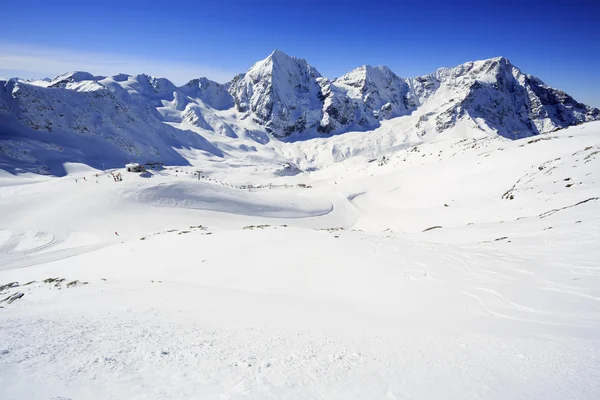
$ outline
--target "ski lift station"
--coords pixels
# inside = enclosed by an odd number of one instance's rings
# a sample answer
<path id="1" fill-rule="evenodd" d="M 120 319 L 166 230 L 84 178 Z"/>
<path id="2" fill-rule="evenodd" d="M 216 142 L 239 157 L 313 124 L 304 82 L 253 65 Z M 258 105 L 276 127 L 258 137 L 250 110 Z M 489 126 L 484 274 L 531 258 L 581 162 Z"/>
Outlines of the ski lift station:
<path id="1" fill-rule="evenodd" d="M 140 173 L 145 171 L 145 169 L 141 164 L 137 163 L 130 163 L 125 165 L 127 172 L 131 172 Z"/>

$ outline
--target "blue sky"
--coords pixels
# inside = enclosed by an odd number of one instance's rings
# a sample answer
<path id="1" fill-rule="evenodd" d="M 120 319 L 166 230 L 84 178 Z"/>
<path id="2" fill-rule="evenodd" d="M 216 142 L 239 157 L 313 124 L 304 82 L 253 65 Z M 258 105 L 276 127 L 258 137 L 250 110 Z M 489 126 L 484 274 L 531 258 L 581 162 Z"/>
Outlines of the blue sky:
<path id="1" fill-rule="evenodd" d="M 325 76 L 336 77 L 362 64 L 387 65 L 403 78 L 432 72 L 440 66 L 452 67 L 463 62 L 502 55 L 509 58 L 519 68 L 572 95 L 579 101 L 600 107 L 600 0 L 444 1 L 439 0 L 405 1 L 238 1 L 234 0 L 157 2 L 105 1 L 20 0 L 3 2 L 0 29 L 0 76 L 43 77 L 73 70 L 86 70 L 96 74 L 145 73 L 167 77 L 180 85 L 193 77 L 204 76 L 223 82 L 242 72 L 277 48 L 291 55 L 304 58 Z"/>

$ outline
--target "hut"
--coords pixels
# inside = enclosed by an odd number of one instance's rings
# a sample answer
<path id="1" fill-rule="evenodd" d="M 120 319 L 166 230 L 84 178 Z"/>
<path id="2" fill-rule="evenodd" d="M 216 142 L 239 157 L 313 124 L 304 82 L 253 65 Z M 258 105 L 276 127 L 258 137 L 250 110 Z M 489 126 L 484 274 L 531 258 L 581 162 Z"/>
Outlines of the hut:
<path id="1" fill-rule="evenodd" d="M 130 163 L 125 165 L 127 172 L 131 172 L 140 173 L 145 171 L 145 170 L 144 166 L 143 166 L 138 163 Z"/>

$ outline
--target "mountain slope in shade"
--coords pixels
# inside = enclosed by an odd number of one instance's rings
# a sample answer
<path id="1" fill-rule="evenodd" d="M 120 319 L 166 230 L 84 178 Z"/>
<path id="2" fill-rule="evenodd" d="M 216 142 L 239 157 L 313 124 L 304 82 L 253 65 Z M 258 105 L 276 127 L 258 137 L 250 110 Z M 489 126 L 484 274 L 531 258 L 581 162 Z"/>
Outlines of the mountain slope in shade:
<path id="1" fill-rule="evenodd" d="M 90 80 L 59 82 L 62 87 L 45 88 L 14 80 L 0 82 L 0 128 L 2 132 L 0 143 L 0 167 L 14 172 L 16 167 L 42 173 L 47 172 L 60 175 L 64 173 L 62 166 L 63 162 L 79 162 L 99 168 L 120 166 L 131 160 L 158 161 L 185 165 L 189 163 L 176 149 L 192 148 L 217 156 L 223 156 L 222 152 L 197 133 L 177 129 L 163 123 L 161 114 L 151 105 L 146 102 L 137 101 L 123 89 L 112 91 L 97 81 Z"/>

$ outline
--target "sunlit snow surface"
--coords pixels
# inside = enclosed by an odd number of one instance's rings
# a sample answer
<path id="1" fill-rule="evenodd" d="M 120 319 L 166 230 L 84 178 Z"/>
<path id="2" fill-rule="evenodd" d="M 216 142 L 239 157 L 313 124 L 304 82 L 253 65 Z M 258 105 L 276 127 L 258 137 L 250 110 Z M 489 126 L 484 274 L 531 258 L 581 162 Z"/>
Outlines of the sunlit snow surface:
<path id="1" fill-rule="evenodd" d="M 453 139 L 391 149 L 385 158 L 353 157 L 314 172 L 282 177 L 280 165 L 265 158 L 216 161 L 210 158 L 189 158 L 192 165 L 139 175 L 120 170 L 124 181 L 116 183 L 109 174 L 76 163 L 63 166 L 67 174 L 61 178 L 0 172 L 0 285 L 19 282 L 0 291 L 0 301 L 21 292 L 25 296 L 0 306 L 0 399 L 17 399 L 598 399 L 600 390 L 600 123 L 591 123 L 515 142 L 495 137 Z M 378 137 L 352 133 L 344 137 L 282 145 L 290 152 L 320 154 L 315 149 L 343 140 L 351 148 L 367 147 Z M 65 278 L 62 282 L 42 282 L 49 278 Z"/>

